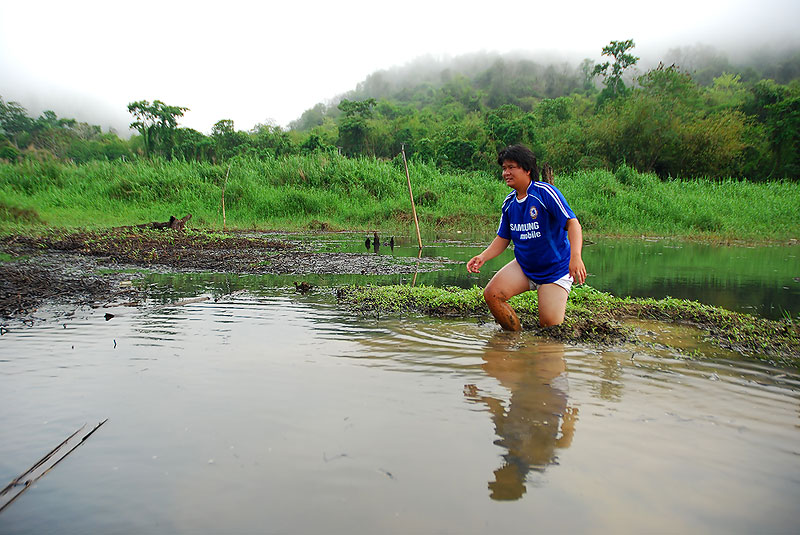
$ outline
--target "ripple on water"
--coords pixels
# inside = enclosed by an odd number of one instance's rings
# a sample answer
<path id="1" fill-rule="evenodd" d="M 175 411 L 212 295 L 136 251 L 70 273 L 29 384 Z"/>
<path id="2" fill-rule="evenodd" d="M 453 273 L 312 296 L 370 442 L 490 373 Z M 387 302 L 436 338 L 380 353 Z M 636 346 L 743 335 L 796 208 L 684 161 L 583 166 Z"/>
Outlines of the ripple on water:
<path id="1" fill-rule="evenodd" d="M 252 531 L 263 525 L 287 526 L 290 531 L 356 531 L 365 524 L 380 532 L 416 527 L 418 531 L 517 531 L 534 517 L 542 531 L 644 531 L 656 524 L 666 531 L 781 530 L 797 519 L 800 432 L 797 427 L 799 374 L 733 358 L 690 360 L 657 350 L 600 350 L 545 341 L 528 333 L 503 333 L 493 324 L 413 317 L 373 318 L 346 313 L 320 298 L 277 293 L 260 296 L 248 294 L 181 305 L 127 309 L 106 323 L 102 311 L 89 311 L 64 325 L 43 323 L 8 333 L 0 341 L 0 406 L 0 428 L 15 431 L 0 443 L 0 468 L 9 480 L 83 423 L 111 419 L 68 463 L 63 463 L 41 483 L 0 518 L 0 531 L 27 533 L 23 517 L 37 513 L 39 531 L 113 531 L 128 525 L 155 532 L 167 524 L 177 532 Z M 86 515 L 87 504 L 97 504 L 116 514 Z M 307 518 L 307 504 L 315 503 L 316 519 Z M 135 519 L 124 505 L 136 503 Z M 516 502 L 497 508 L 496 499 Z"/>

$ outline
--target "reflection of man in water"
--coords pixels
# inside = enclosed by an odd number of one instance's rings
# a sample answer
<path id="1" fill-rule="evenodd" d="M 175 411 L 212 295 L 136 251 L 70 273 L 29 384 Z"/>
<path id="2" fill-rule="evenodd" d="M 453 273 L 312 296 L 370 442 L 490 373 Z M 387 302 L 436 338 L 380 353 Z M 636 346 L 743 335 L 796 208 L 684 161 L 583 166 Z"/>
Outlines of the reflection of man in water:
<path id="1" fill-rule="evenodd" d="M 540 344 L 530 347 L 514 348 L 513 343 L 519 341 L 515 334 L 498 333 L 485 352 L 483 369 L 511 392 L 506 408 L 501 400 L 481 394 L 476 385 L 466 385 L 465 395 L 473 401 L 485 403 L 490 411 L 499 439 L 494 443 L 507 449 L 503 466 L 494 472 L 495 480 L 489 483 L 492 500 L 517 500 L 524 494 L 526 476 L 531 469 L 542 473 L 547 466 L 557 462 L 556 449 L 570 447 L 578 409 L 568 407 L 568 397 L 563 346 L 556 344 Z"/>

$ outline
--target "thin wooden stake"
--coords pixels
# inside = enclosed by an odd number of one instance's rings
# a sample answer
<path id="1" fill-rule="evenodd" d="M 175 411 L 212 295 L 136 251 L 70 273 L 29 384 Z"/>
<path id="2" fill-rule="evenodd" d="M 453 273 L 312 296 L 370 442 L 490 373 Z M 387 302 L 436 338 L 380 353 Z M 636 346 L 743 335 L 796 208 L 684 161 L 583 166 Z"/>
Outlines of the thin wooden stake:
<path id="1" fill-rule="evenodd" d="M 229 164 L 222 189 L 222 200 L 223 226 L 223 230 L 226 230 L 226 221 L 225 200 L 225 190 L 227 183 L 229 172 L 232 164 Z"/>
<path id="2" fill-rule="evenodd" d="M 407 180 L 413 215 L 415 223 L 419 246 L 420 252 L 423 248 L 421 238 L 420 229 L 416 212 L 412 189 L 407 161 L 406 156 L 404 149 L 404 144 L 401 145 L 401 150 L 403 158 Z"/>

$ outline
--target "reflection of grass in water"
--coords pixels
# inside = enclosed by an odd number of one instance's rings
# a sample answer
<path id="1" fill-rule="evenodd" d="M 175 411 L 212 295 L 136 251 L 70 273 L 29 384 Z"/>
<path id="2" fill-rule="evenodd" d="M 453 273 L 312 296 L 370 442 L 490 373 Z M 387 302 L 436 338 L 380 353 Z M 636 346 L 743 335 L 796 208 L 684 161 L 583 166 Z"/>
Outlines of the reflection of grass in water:
<path id="1" fill-rule="evenodd" d="M 618 298 L 585 285 L 574 287 L 568 302 L 565 321 L 562 325 L 545 329 L 538 327 L 537 295 L 533 291 L 514 297 L 510 302 L 517 312 L 524 327 L 563 341 L 611 344 L 625 341 L 640 342 L 632 329 L 621 322 L 626 318 L 636 318 L 697 325 L 707 331 L 710 340 L 721 346 L 736 350 L 748 358 L 776 362 L 800 368 L 800 333 L 797 325 L 790 321 L 775 321 L 738 313 L 688 300 L 668 298 L 658 300 L 649 298 Z M 480 287 L 467 289 L 453 288 L 396 286 L 350 286 L 339 289 L 338 296 L 340 303 L 363 313 L 387 314 L 409 312 L 448 317 L 457 316 L 488 316 Z"/>

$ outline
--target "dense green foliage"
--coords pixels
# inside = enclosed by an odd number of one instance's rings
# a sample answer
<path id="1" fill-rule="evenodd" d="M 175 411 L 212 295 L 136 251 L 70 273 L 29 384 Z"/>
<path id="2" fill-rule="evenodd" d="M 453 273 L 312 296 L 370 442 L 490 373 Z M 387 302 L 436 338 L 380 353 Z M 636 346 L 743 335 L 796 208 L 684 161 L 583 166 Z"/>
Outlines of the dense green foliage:
<path id="1" fill-rule="evenodd" d="M 699 177 L 764 180 L 800 178 L 800 54 L 763 59 L 759 64 L 736 66 L 715 51 L 699 47 L 671 50 L 662 64 L 637 76 L 633 73 L 639 58 L 633 55 L 634 41 L 613 41 L 601 51 L 610 60 L 597 65 L 587 59 L 577 66 L 540 64 L 529 60 L 484 56 L 466 56 L 445 67 L 414 65 L 412 71 L 382 71 L 373 74 L 352 91 L 326 104 L 318 104 L 307 111 L 287 129 L 261 123 L 248 132 L 237 131 L 231 119 L 218 120 L 209 135 L 177 125 L 186 108 L 144 99 L 128 104 L 137 135 L 125 141 L 112 132 L 103 133 L 99 127 L 57 117 L 51 110 L 34 120 L 19 103 L 0 100 L 0 159 L 8 161 L 59 159 L 80 163 L 96 160 L 153 158 L 218 163 L 243 156 L 265 160 L 280 156 L 339 153 L 352 157 L 396 158 L 403 147 L 411 160 L 431 163 L 443 170 L 490 171 L 499 148 L 517 142 L 528 144 L 542 161 L 550 162 L 559 174 L 588 169 L 614 170 L 623 165 L 664 178 Z"/>
<path id="2" fill-rule="evenodd" d="M 58 226 L 88 225 L 93 226 L 120 225 L 162 220 L 191 213 L 193 226 L 222 227 L 221 201 L 224 187 L 227 224 L 232 227 L 298 229 L 321 224 L 346 229 L 373 228 L 412 232 L 413 226 L 403 161 L 382 161 L 375 158 L 355 158 L 323 153 L 305 156 L 291 155 L 277 158 L 237 157 L 224 164 L 174 160 L 96 161 L 80 164 L 26 159 L 18 163 L 0 163 L 0 223 L 5 226 L 43 223 Z M 605 170 L 584 170 L 556 176 L 556 185 L 562 190 L 589 234 L 698 236 L 756 241 L 783 240 L 800 237 L 800 185 L 791 181 L 755 182 L 726 180 L 666 180 L 623 166 L 613 173 Z M 430 162 L 409 163 L 417 210 L 423 230 L 457 230 L 490 233 L 496 226 L 500 206 L 509 189 L 490 172 L 443 172 Z"/>

